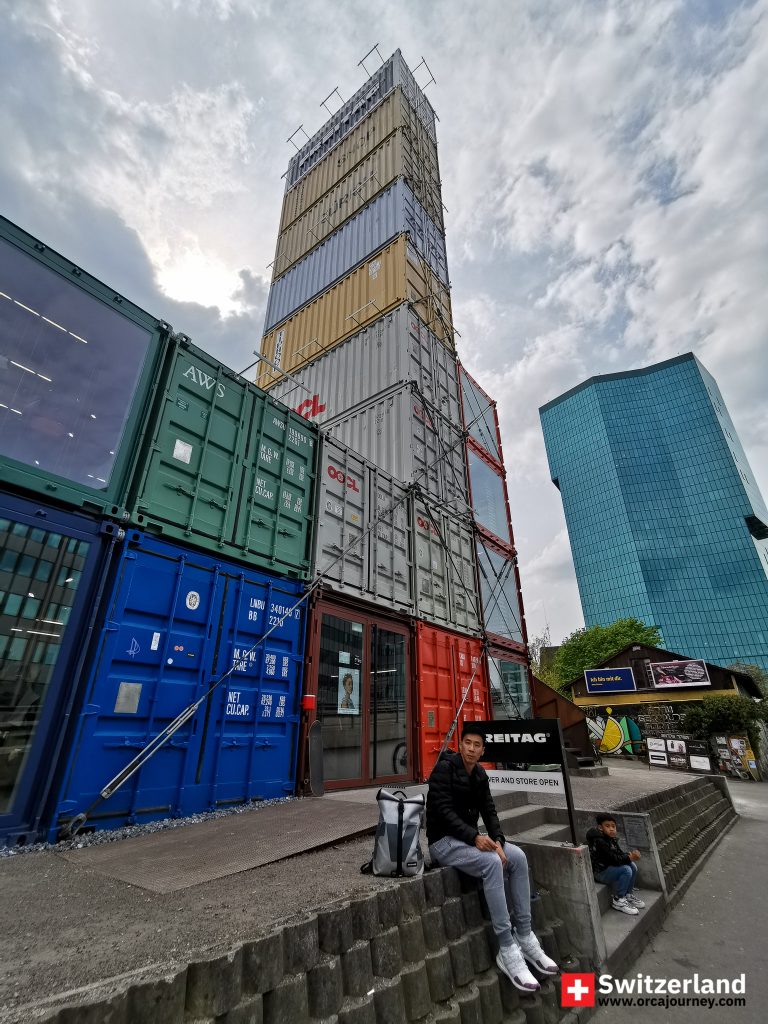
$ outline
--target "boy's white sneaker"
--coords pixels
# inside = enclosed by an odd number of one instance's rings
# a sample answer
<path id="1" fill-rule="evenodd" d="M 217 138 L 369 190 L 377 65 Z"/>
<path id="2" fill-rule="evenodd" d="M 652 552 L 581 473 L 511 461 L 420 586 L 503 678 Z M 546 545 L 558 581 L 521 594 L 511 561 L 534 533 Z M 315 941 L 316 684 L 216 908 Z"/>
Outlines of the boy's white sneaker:
<path id="1" fill-rule="evenodd" d="M 528 969 L 521 949 L 517 943 L 511 944 L 513 945 L 500 948 L 496 958 L 496 963 L 498 967 L 509 979 L 514 986 L 521 992 L 532 994 L 539 990 L 540 984 Z"/>
<path id="2" fill-rule="evenodd" d="M 646 908 L 646 903 L 642 900 L 634 890 L 631 890 L 625 897 L 630 906 L 637 908 L 638 910 Z"/>
<path id="3" fill-rule="evenodd" d="M 517 940 L 525 960 L 534 967 L 542 974 L 552 976 L 559 973 L 559 968 L 556 962 L 549 957 L 544 951 L 534 933 L 532 932 L 524 938 L 517 936 Z"/>
<path id="4" fill-rule="evenodd" d="M 631 905 L 628 901 L 626 897 L 612 897 L 612 907 L 613 909 L 629 915 L 637 915 L 639 911 L 636 906 Z"/>

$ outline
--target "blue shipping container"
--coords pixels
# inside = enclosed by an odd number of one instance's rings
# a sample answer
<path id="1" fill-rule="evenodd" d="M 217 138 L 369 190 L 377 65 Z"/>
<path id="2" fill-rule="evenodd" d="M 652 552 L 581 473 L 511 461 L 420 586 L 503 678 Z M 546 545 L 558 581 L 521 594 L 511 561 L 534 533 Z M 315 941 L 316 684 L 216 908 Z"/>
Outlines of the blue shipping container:
<path id="1" fill-rule="evenodd" d="M 111 546 L 115 543 L 120 528 L 115 523 L 100 523 L 85 516 L 57 509 L 43 502 L 0 494 L 0 845 L 16 845 L 35 841 L 47 824 L 46 806 L 55 796 L 57 766 L 65 754 L 64 737 L 75 693 L 75 685 L 86 651 Z"/>
<path id="2" fill-rule="evenodd" d="M 420 255 L 426 258 L 433 271 L 444 284 L 449 284 L 445 243 L 443 234 L 418 201 L 403 178 L 399 178 L 307 255 L 271 284 L 269 293 L 264 334 L 312 299 L 323 292 L 374 253 L 406 231 L 409 235 L 411 243 Z"/>
<path id="3" fill-rule="evenodd" d="M 231 677 L 214 691 L 189 722 L 88 820 L 98 827 L 118 827 L 129 823 L 184 815 L 253 800 L 284 796 L 293 792 L 305 626 L 304 604 L 295 609 L 261 647 L 246 657 L 248 650 L 301 596 L 303 585 L 132 532 L 127 536 L 103 608 L 101 637 L 85 683 L 85 698 L 66 771 L 52 831 L 89 806 L 107 782 L 117 775 L 154 736 L 207 691 L 213 681 L 235 664 Z"/>

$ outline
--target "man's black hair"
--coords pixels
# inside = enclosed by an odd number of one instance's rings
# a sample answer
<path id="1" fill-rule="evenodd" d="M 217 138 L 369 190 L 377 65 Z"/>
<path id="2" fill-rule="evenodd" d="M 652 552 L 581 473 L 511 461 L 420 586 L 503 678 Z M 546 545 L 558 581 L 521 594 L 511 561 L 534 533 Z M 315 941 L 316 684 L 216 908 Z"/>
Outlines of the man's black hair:
<path id="1" fill-rule="evenodd" d="M 602 825 L 604 823 L 609 821 L 616 824 L 616 819 L 613 814 L 602 812 L 595 815 L 595 820 L 598 826 Z"/>
<path id="2" fill-rule="evenodd" d="M 464 722 L 462 730 L 462 739 L 466 736 L 472 734 L 478 735 L 482 738 L 484 743 L 486 738 L 485 727 L 479 723 L 475 722 Z"/>

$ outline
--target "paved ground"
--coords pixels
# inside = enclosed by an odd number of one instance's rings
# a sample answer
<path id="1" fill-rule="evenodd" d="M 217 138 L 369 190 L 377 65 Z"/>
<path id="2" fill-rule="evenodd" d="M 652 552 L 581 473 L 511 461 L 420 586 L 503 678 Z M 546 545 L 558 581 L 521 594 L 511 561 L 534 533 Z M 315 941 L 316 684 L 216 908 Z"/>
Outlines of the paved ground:
<path id="1" fill-rule="evenodd" d="M 603 1007 L 591 1020 L 591 1024 L 700 1024 L 719 1022 L 757 1024 L 768 1019 L 768 966 L 765 961 L 768 941 L 768 783 L 728 782 L 740 818 L 715 850 L 678 905 L 667 918 L 662 929 L 633 966 L 632 972 L 662 978 L 725 977 L 734 977 L 745 972 L 747 1006 L 742 1008 L 658 1007 Z"/>
<path id="2" fill-rule="evenodd" d="M 0 1023 L 24 1022 L 23 1003 L 80 988 L 102 979 L 184 960 L 204 950 L 224 950 L 270 929 L 279 921 L 391 883 L 358 873 L 361 863 L 371 855 L 371 836 L 344 842 L 344 838 L 377 821 L 374 789 L 268 807 L 241 816 L 208 821 L 169 833 L 160 833 L 65 855 L 52 852 L 22 854 L 0 862 Z M 574 780 L 575 803 L 582 808 L 616 807 L 628 800 L 685 782 L 690 775 L 618 764 L 607 778 Z M 334 844 L 313 852 L 299 853 L 319 841 Z"/>

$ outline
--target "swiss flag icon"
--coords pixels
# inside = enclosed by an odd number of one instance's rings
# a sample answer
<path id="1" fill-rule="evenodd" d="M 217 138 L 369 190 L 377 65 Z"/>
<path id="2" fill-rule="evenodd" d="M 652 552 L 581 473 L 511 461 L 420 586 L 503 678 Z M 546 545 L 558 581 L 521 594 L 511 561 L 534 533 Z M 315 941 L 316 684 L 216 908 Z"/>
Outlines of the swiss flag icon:
<path id="1" fill-rule="evenodd" d="M 561 978 L 561 1007 L 595 1007 L 595 975 L 591 973 L 562 973 Z"/>

